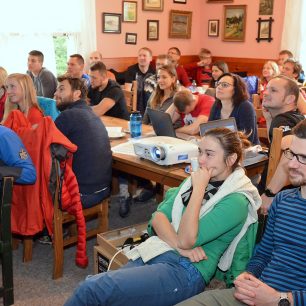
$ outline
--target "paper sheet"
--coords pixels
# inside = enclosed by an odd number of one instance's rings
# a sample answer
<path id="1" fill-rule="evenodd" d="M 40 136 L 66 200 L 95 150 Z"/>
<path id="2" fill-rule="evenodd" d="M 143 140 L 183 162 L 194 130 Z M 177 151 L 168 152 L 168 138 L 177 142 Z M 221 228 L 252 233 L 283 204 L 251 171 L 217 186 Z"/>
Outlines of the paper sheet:
<path id="1" fill-rule="evenodd" d="M 129 142 L 122 143 L 118 145 L 111 148 L 113 153 L 117 153 L 124 154 L 132 156 L 137 156 L 134 151 L 133 142 L 131 141 L 127 141 Z"/>

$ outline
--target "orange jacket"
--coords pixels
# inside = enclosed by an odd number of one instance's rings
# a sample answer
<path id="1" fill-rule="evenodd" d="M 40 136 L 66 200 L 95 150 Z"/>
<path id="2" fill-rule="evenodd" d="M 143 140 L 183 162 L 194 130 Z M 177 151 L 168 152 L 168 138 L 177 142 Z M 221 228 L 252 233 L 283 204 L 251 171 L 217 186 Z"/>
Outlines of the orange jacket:
<path id="1" fill-rule="evenodd" d="M 49 189 L 49 185 L 52 163 L 52 159 L 50 146 L 54 143 L 63 145 L 70 153 L 66 162 L 62 192 L 62 209 L 67 210 L 70 214 L 75 215 L 78 228 L 78 240 L 76 260 L 77 265 L 84 267 L 88 265 L 88 259 L 86 255 L 86 229 L 85 224 L 77 181 L 71 167 L 72 161 L 72 153 L 77 150 L 77 146 L 72 143 L 58 130 L 50 117 L 45 117 L 41 120 L 36 128 L 32 128 L 27 118 L 19 111 L 17 110 L 11 112 L 5 123 L 6 126 L 14 130 L 22 140 L 37 170 L 37 179 L 34 185 L 15 186 L 13 191 L 12 210 L 12 232 L 23 235 L 33 235 L 43 230 L 45 224 L 51 236 L 53 232 L 53 218 L 54 210 L 52 198 Z"/>

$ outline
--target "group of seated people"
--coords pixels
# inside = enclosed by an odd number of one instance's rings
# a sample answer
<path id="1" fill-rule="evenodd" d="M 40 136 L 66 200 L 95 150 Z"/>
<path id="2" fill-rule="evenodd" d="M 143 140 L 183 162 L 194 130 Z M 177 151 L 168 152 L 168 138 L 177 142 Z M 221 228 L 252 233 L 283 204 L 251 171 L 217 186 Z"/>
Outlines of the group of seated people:
<path id="1" fill-rule="evenodd" d="M 140 48 L 138 55 L 138 63 L 128 68 L 125 75 L 125 89 L 131 89 L 132 81 L 137 80 L 137 107 L 142 114 L 144 123 L 150 124 L 147 107 L 167 112 L 178 132 L 194 135 L 198 134 L 200 124 L 212 120 L 235 118 L 239 132 L 232 131 L 226 128 L 219 128 L 208 131 L 199 143 L 199 168 L 178 187 L 169 190 L 148 224 L 149 239 L 128 253 L 129 262 L 121 269 L 89 277 L 79 286 L 65 305 L 174 305 L 181 302 L 186 305 L 304 305 L 306 285 L 305 280 L 306 267 L 304 259 L 306 240 L 304 236 L 306 187 L 306 124 L 304 106 L 305 101 L 297 81 L 302 71 L 300 66 L 291 56 L 278 66 L 271 60 L 264 65 L 260 88 L 264 118 L 266 122 L 269 142 L 272 142 L 273 127 L 281 127 L 283 131 L 282 148 L 284 152 L 275 174 L 269 184 L 265 186 L 265 173 L 257 189 L 252 183 L 241 166 L 245 148 L 259 143 L 256 114 L 250 99 L 247 86 L 242 77 L 230 72 L 226 63 L 219 61 L 212 64 L 210 51 L 204 48 L 200 53 L 200 62 L 190 65 L 188 69 L 196 68 L 195 77 L 199 85 L 208 85 L 212 94 L 193 94 L 188 88 L 191 82 L 183 66 L 179 65 L 180 50 L 174 46 L 168 50 L 168 54 L 157 56 L 156 70 L 151 67 L 152 53 L 149 48 Z M 5 69 L 0 68 L 0 106 L 2 125 L 0 129 L 0 168 L 17 167 L 17 183 L 33 184 L 36 178 L 35 169 L 25 147 L 15 133 L 4 126 L 11 122 L 16 112 L 21 113 L 33 129 L 38 128 L 45 114 L 38 102 L 37 95 L 54 98 L 60 113 L 54 121 L 56 128 L 76 146 L 77 150 L 73 155 L 73 168 L 79 187 L 81 201 L 84 208 L 91 207 L 110 195 L 112 155 L 107 132 L 100 117 L 107 115 L 129 120 L 123 90 L 103 63 L 101 54 L 93 51 L 88 75 L 84 73 L 85 60 L 78 54 L 71 55 L 67 65 L 67 74 L 54 79 L 50 71 L 43 67 L 43 54 L 35 49 L 29 53 L 28 74 L 16 73 L 7 75 Z M 263 239 L 254 253 L 257 225 L 257 213 L 259 209 L 269 216 Z M 224 280 L 227 286 L 236 288 L 222 291 L 203 291 L 213 278 Z M 281 191 L 288 181 L 297 188 Z M 19 126 L 13 129 L 22 138 Z"/>

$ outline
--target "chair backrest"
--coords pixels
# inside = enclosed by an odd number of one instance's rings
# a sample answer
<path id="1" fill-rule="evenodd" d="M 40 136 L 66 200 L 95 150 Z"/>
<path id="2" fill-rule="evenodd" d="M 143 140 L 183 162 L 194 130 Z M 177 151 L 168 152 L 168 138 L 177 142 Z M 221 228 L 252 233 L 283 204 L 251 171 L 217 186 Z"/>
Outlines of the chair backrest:
<path id="1" fill-rule="evenodd" d="M 137 81 L 133 81 L 131 90 L 128 90 L 124 88 L 122 89 L 124 94 L 127 106 L 129 112 L 136 111 L 137 109 Z"/>
<path id="2" fill-rule="evenodd" d="M 259 94 L 255 93 L 256 94 L 252 94 L 252 103 L 255 109 L 260 109 L 261 107 L 260 98 Z"/>
<path id="3" fill-rule="evenodd" d="M 269 159 L 268 170 L 267 174 L 266 185 L 268 185 L 274 174 L 278 165 L 282 152 L 281 146 L 283 134 L 283 130 L 280 128 L 274 128 L 273 131 L 273 139 L 270 148 Z"/>
<path id="4" fill-rule="evenodd" d="M 0 182 L 0 207 L 1 211 L 0 216 L 0 249 L 2 269 L 2 285 L 0 288 L 0 296 L 3 297 L 3 305 L 5 306 L 14 304 L 13 287 L 13 279 L 12 256 L 12 245 L 11 222 L 11 205 L 12 201 L 13 177 L 4 177 Z"/>
<path id="5" fill-rule="evenodd" d="M 53 99 L 48 98 L 40 96 L 37 96 L 38 103 L 42 110 L 44 114 L 44 116 L 50 116 L 54 122 L 60 113 L 56 106 L 56 101 Z"/>

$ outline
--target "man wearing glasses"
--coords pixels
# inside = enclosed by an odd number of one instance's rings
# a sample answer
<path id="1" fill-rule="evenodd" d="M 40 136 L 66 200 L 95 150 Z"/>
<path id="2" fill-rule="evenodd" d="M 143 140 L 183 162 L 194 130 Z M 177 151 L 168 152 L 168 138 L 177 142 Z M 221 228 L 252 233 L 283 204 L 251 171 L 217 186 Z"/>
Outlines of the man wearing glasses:
<path id="1" fill-rule="evenodd" d="M 284 151 L 284 156 L 288 162 L 288 176 L 291 183 L 295 188 L 283 191 L 277 194 L 272 203 L 269 213 L 268 223 L 262 240 L 256 252 L 247 266 L 246 271 L 239 275 L 234 282 L 236 288 L 224 290 L 213 290 L 204 292 L 178 305 L 190 305 L 214 306 L 257 305 L 266 306 L 272 305 L 285 306 L 302 306 L 306 304 L 306 264 L 305 260 L 306 238 L 306 230 L 305 226 L 306 220 L 306 119 L 296 125 L 292 130 L 292 141 L 290 147 Z"/>
<path id="2" fill-rule="evenodd" d="M 291 133 L 292 128 L 299 122 L 303 120 L 304 116 L 297 111 L 297 103 L 299 95 L 299 88 L 295 81 L 285 76 L 279 76 L 270 80 L 263 95 L 263 113 L 267 123 L 267 127 L 270 144 L 272 141 L 273 128 L 278 127 L 282 128 L 283 130 L 282 148 L 283 150 L 289 147 L 292 138 Z M 266 189 L 265 188 L 266 181 L 265 172 L 263 173 L 261 182 L 258 187 L 260 192 L 263 192 L 262 197 L 263 204 L 261 208 L 262 212 L 266 214 L 276 193 L 280 191 L 283 187 L 287 185 L 288 177 L 287 168 L 287 163 L 286 158 L 282 157 L 274 175 Z"/>

